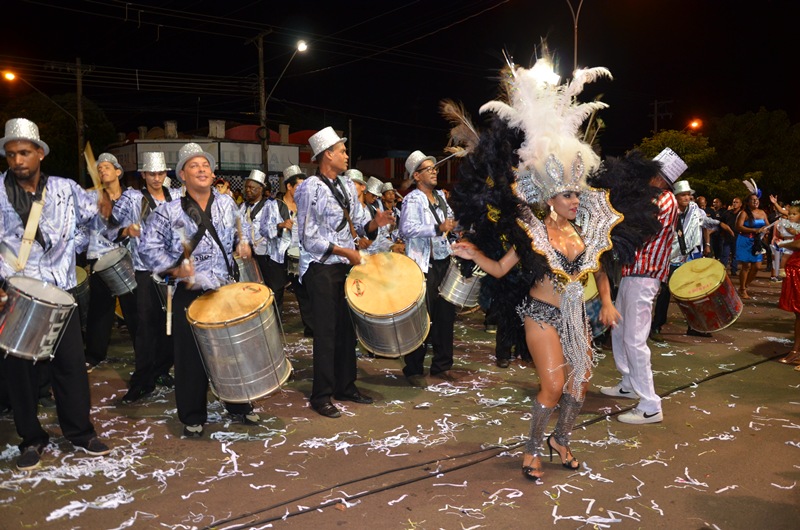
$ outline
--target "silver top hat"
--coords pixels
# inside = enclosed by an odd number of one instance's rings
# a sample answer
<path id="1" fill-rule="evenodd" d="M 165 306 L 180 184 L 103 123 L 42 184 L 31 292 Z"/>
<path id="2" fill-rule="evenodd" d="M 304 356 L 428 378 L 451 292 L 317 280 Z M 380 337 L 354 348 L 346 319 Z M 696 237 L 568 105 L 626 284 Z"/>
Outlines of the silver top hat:
<path id="1" fill-rule="evenodd" d="M 687 180 L 683 180 L 676 183 L 675 184 L 672 192 L 676 195 L 683 193 L 689 193 L 694 194 L 696 190 L 692 190 Z"/>
<path id="2" fill-rule="evenodd" d="M 5 125 L 5 133 L 4 137 L 0 139 L 0 156 L 5 156 L 5 145 L 10 142 L 15 141 L 30 141 L 43 149 L 45 155 L 49 154 L 50 150 L 49 146 L 43 141 L 40 138 L 38 126 L 31 121 L 24 118 L 9 119 Z"/>
<path id="3" fill-rule="evenodd" d="M 393 186 L 391 182 L 387 182 L 383 184 L 381 192 L 384 193 L 387 191 L 395 191 Z"/>
<path id="4" fill-rule="evenodd" d="M 283 176 L 284 180 L 288 179 L 291 177 L 296 175 L 301 176 L 304 178 L 307 176 L 303 171 L 298 165 L 292 165 L 283 170 Z"/>
<path id="5" fill-rule="evenodd" d="M 373 176 L 370 176 L 366 183 L 366 191 L 376 196 L 380 196 L 382 193 L 383 184 L 380 180 Z"/>
<path id="6" fill-rule="evenodd" d="M 349 169 L 345 171 L 344 175 L 350 178 L 352 181 L 357 182 L 363 185 L 366 185 L 366 181 L 364 179 L 362 172 L 356 169 Z"/>
<path id="7" fill-rule="evenodd" d="M 166 165 L 165 158 L 165 154 L 162 152 L 144 152 L 142 155 L 142 167 L 141 172 L 149 172 L 153 173 L 160 172 L 165 172 L 169 170 Z"/>
<path id="8" fill-rule="evenodd" d="M 434 164 L 436 164 L 436 158 L 432 156 L 427 156 L 423 153 L 418 150 L 411 153 L 407 159 L 405 163 L 405 168 L 408 173 L 409 177 L 412 177 L 419 167 L 423 161 L 430 160 Z"/>
<path id="9" fill-rule="evenodd" d="M 265 173 L 257 169 L 253 169 L 245 180 L 245 181 L 250 180 L 254 181 L 262 186 L 266 186 L 266 177 Z"/>
<path id="10" fill-rule="evenodd" d="M 105 162 L 112 164 L 117 170 L 124 171 L 121 165 L 113 154 L 109 153 L 101 153 L 98 157 L 96 161 L 97 166 L 102 163 Z"/>
<path id="11" fill-rule="evenodd" d="M 183 170 L 183 168 L 186 162 L 191 159 L 198 156 L 206 157 L 213 171 L 216 167 L 216 162 L 214 156 L 204 151 L 201 146 L 193 142 L 185 145 L 179 150 L 178 157 L 179 159 L 175 169 L 176 174 Z"/>
<path id="12" fill-rule="evenodd" d="M 338 143 L 347 141 L 347 137 L 341 139 L 332 127 L 328 126 L 314 134 L 309 139 L 309 143 L 313 151 L 312 160 L 315 160 L 319 154 Z"/>
<path id="13" fill-rule="evenodd" d="M 661 163 L 661 174 L 670 186 L 671 188 L 678 179 L 688 168 L 687 164 L 671 149 L 667 147 L 653 159 Z"/>

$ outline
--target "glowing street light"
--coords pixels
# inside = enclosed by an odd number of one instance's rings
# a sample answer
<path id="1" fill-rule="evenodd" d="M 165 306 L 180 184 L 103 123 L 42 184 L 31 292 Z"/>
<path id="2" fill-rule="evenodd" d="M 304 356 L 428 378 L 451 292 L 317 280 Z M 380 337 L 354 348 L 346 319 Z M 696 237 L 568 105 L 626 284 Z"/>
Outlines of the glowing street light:
<path id="1" fill-rule="evenodd" d="M 680 131 L 683 132 L 687 131 L 692 132 L 696 132 L 702 128 L 703 123 L 701 119 L 694 118 Z"/>
<path id="2" fill-rule="evenodd" d="M 18 75 L 11 71 L 4 71 L 3 74 L 3 78 L 8 81 L 12 82 L 16 80 L 20 80 L 36 91 L 47 99 L 55 105 L 66 114 L 74 121 L 76 125 L 76 130 L 78 127 L 78 119 L 57 102 L 26 80 Z"/>
<path id="3" fill-rule="evenodd" d="M 266 104 L 269 100 L 272 94 L 298 52 L 303 53 L 307 51 L 308 47 L 307 43 L 303 40 L 299 40 L 296 45 L 295 49 L 289 60 L 281 73 L 276 80 L 272 88 L 266 98 L 264 104 L 266 107 Z"/>

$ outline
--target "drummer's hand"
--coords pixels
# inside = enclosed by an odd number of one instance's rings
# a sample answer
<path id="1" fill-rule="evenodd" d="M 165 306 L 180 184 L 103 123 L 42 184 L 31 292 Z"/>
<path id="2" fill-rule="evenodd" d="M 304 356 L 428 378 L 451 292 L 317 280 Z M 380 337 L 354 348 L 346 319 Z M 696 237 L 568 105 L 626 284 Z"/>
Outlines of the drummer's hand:
<path id="1" fill-rule="evenodd" d="M 252 255 L 250 244 L 246 242 L 239 242 L 237 246 L 237 250 L 236 252 L 240 257 L 245 258 L 250 258 Z"/>
<path id="2" fill-rule="evenodd" d="M 710 244 L 704 244 L 703 256 L 706 257 L 710 256 L 712 252 L 712 250 Z"/>
<path id="3" fill-rule="evenodd" d="M 170 270 L 167 275 L 172 277 L 179 278 L 188 278 L 193 277 L 195 273 L 194 260 L 190 258 L 185 258 L 178 267 Z"/>
<path id="4" fill-rule="evenodd" d="M 141 234 L 141 229 L 138 224 L 134 223 L 126 227 L 123 232 L 123 237 L 139 237 Z"/>
<path id="5" fill-rule="evenodd" d="M 455 228 L 457 224 L 455 220 L 451 218 L 446 218 L 439 226 L 439 230 L 443 233 L 450 232 Z"/>
<path id="6" fill-rule="evenodd" d="M 379 210 L 375 215 L 374 219 L 376 223 L 379 227 L 388 225 L 394 223 L 394 216 L 391 211 L 383 210 Z"/>
<path id="7" fill-rule="evenodd" d="M 473 243 L 466 241 L 460 241 L 451 245 L 451 249 L 456 256 L 466 259 L 473 259 L 477 251 L 477 247 Z"/>
<path id="8" fill-rule="evenodd" d="M 359 250 L 363 250 L 369 247 L 372 241 L 365 237 L 359 237 L 357 241 L 357 247 Z"/>
<path id="9" fill-rule="evenodd" d="M 279 223 L 279 227 L 286 229 L 291 230 L 293 226 L 293 221 L 291 218 L 284 221 L 280 224 Z"/>
<path id="10" fill-rule="evenodd" d="M 0 289 L 0 313 L 4 308 L 8 299 L 8 297 L 6 293 L 3 289 Z"/>
<path id="11" fill-rule="evenodd" d="M 401 254 L 405 254 L 405 244 L 401 242 L 397 243 L 394 243 L 390 248 L 392 252 L 401 253 Z"/>
<path id="12" fill-rule="evenodd" d="M 609 327 L 614 328 L 621 322 L 622 318 L 620 314 L 612 303 L 607 305 L 603 305 L 600 310 L 599 319 L 602 324 Z"/>
<path id="13" fill-rule="evenodd" d="M 347 258 L 351 265 L 356 266 L 361 264 L 362 259 L 361 255 L 359 251 L 355 249 L 351 249 L 343 248 L 342 251 L 342 255 Z"/>

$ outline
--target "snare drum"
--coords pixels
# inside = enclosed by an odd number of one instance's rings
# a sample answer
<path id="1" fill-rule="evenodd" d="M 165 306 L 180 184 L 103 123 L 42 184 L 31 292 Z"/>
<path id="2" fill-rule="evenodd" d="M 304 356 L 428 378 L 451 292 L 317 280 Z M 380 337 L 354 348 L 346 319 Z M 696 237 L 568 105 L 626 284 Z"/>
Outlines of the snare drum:
<path id="1" fill-rule="evenodd" d="M 52 358 L 62 334 L 76 305 L 75 300 L 71 294 L 51 284 L 33 278 L 22 276 L 13 276 L 7 279 L 6 292 L 8 299 L 4 309 L 0 316 L 0 349 L 13 356 L 34 361 Z"/>
<path id="2" fill-rule="evenodd" d="M 237 282 L 201 295 L 190 304 L 186 314 L 195 338 L 214 393 L 222 400 L 233 403 L 246 403 L 272 393 L 288 380 L 292 370 L 291 364 L 285 355 L 279 317 L 274 308 L 272 291 L 263 284 L 250 282 Z"/>
<path id="3" fill-rule="evenodd" d="M 86 269 L 82 267 L 76 267 L 76 271 L 77 285 L 67 291 L 76 299 L 80 320 L 81 329 L 85 330 L 88 319 L 88 315 L 90 296 L 90 288 Z"/>
<path id="4" fill-rule="evenodd" d="M 94 272 L 97 273 L 109 288 L 113 296 L 120 296 L 132 292 L 137 287 L 132 259 L 130 253 L 126 247 L 116 247 L 98 259 L 94 266 Z"/>
<path id="5" fill-rule="evenodd" d="M 287 251 L 286 255 L 287 273 L 291 275 L 298 276 L 299 274 L 299 267 L 300 251 L 299 247 L 290 247 Z"/>
<path id="6" fill-rule="evenodd" d="M 461 274 L 459 263 L 459 258 L 452 257 L 445 276 L 439 288 L 440 296 L 447 301 L 459 307 L 466 308 L 476 307 L 478 304 L 478 297 L 480 293 L 480 280 L 485 276 L 485 272 L 476 267 L 471 277 L 467 278 Z"/>
<path id="7" fill-rule="evenodd" d="M 723 265 L 717 260 L 709 258 L 700 258 L 681 265 L 672 275 L 669 281 L 670 290 L 692 329 L 702 332 L 713 332 L 721 330 L 733 324 L 743 311 L 743 304 Z"/>
<path id="8" fill-rule="evenodd" d="M 587 282 L 584 288 L 584 299 L 586 314 L 589 320 L 591 329 L 592 337 L 596 338 L 603 334 L 608 328 L 600 320 L 600 312 L 602 308 L 602 303 L 600 299 L 595 279 L 593 274 L 589 274 Z"/>
<path id="9" fill-rule="evenodd" d="M 246 258 L 236 255 L 235 254 L 234 258 L 238 266 L 239 272 L 239 282 L 245 282 L 264 283 L 262 275 L 256 259 L 252 257 Z"/>
<path id="10" fill-rule="evenodd" d="M 386 252 L 368 256 L 365 263 L 351 268 L 345 283 L 345 295 L 350 308 L 358 338 L 365 347 L 376 355 L 395 358 L 412 352 L 424 342 L 430 328 L 430 321 L 425 302 L 426 285 L 424 276 L 418 265 L 410 258 L 401 254 Z"/>

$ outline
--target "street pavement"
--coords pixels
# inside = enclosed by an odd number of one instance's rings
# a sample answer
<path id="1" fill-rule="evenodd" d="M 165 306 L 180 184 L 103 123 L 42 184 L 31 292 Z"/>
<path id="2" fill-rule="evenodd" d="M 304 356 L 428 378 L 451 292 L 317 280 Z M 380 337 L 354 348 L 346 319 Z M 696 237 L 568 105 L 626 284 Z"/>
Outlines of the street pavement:
<path id="1" fill-rule="evenodd" d="M 455 383 L 427 377 L 427 388 L 411 388 L 402 376 L 400 359 L 359 357 L 359 388 L 377 400 L 373 406 L 341 402 L 342 418 L 327 419 L 308 409 L 307 398 L 311 388 L 311 339 L 304 338 L 294 297 L 286 296 L 284 314 L 286 348 L 295 376 L 281 389 L 255 403 L 263 421 L 253 428 L 232 422 L 219 402 L 209 393 L 209 423 L 202 439 L 182 439 L 172 390 L 163 388 L 138 404 L 118 405 L 134 365 L 125 329 L 115 329 L 108 360 L 90 374 L 94 425 L 115 450 L 106 458 L 93 458 L 76 452 L 60 434 L 53 407 L 41 409 L 41 420 L 53 437 L 38 470 L 25 474 L 14 469 L 18 440 L 10 416 L 0 418 L 0 528 L 166 529 L 297 528 L 488 529 L 545 528 L 794 529 L 800 527 L 800 372 L 776 361 L 791 347 L 794 316 L 776 308 L 780 288 L 761 271 L 738 322 L 710 338 L 688 337 L 681 310 L 673 303 L 660 342 L 651 342 L 656 389 L 663 398 L 664 422 L 650 425 L 624 425 L 615 418 L 636 402 L 603 396 L 598 388 L 619 381 L 610 350 L 603 349 L 571 446 L 582 467 L 574 472 L 544 458 L 545 477 L 541 486 L 525 480 L 520 472 L 522 448 L 528 433 L 530 406 L 538 384 L 533 366 L 517 360 L 506 370 L 494 365 L 494 336 L 484 332 L 482 311 L 467 311 L 457 317 Z"/>

